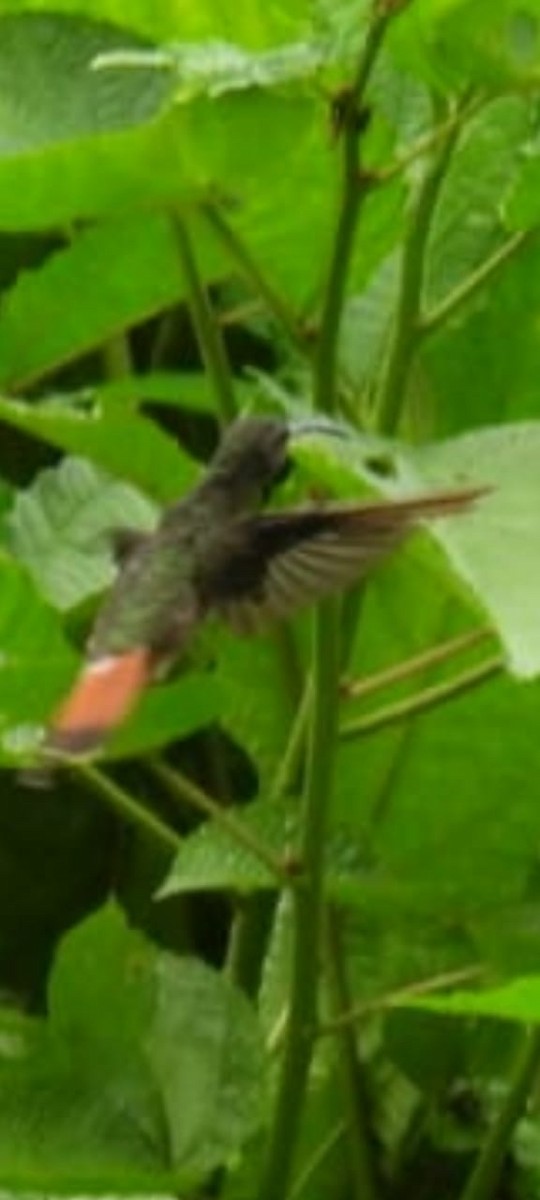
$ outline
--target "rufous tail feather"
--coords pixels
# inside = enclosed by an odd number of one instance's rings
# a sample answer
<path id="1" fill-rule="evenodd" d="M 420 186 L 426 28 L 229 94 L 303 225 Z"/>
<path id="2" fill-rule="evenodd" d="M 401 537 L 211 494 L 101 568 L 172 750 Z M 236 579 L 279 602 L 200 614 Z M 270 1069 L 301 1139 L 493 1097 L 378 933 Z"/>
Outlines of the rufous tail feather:
<path id="1" fill-rule="evenodd" d="M 143 647 L 137 647 L 121 655 L 104 657 L 91 662 L 86 665 L 69 694 L 53 718 L 44 746 L 45 750 L 69 756 L 87 755 L 97 748 L 104 739 L 124 720 L 134 707 L 141 693 L 151 680 L 152 668 L 150 651 Z"/>

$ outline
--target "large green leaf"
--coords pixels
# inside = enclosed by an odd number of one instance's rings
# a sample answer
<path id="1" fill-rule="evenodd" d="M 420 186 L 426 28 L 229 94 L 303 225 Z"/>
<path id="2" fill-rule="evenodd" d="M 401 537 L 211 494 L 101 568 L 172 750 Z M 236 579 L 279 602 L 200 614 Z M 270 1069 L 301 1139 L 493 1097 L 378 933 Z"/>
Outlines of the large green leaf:
<path id="1" fill-rule="evenodd" d="M 443 327 L 421 349 L 420 370 L 428 402 L 432 436 L 447 437 L 474 427 L 538 417 L 538 355 L 540 340 L 535 315 L 539 301 L 539 278 L 540 248 L 533 239 L 522 245 L 512 260 L 456 314 L 456 319 Z"/>
<path id="2" fill-rule="evenodd" d="M 155 524 L 156 510 L 142 495 L 127 485 L 110 479 L 83 459 L 65 458 L 59 467 L 42 471 L 30 488 L 19 492 L 8 520 L 15 555 L 30 571 L 39 590 L 56 607 L 63 610 L 72 608 L 110 583 L 114 575 L 109 535 L 115 528 L 127 526 L 150 530 Z"/>
<path id="3" fill-rule="evenodd" d="M 432 225 L 426 264 L 426 305 L 436 304 L 464 280 L 500 244 L 504 201 L 520 169 L 524 149 L 530 136 L 530 115 L 527 103 L 519 97 L 504 97 L 486 105 L 466 126 L 450 163 Z"/>
<path id="4" fill-rule="evenodd" d="M 99 466 L 138 485 L 160 500 L 173 500 L 195 479 L 195 466 L 181 448 L 149 419 L 133 410 L 132 406 L 104 408 L 92 394 L 82 397 L 82 403 L 70 403 L 68 398 L 55 398 L 33 404 L 0 397 L 0 421 L 33 435 L 48 443 L 78 455 L 83 455 Z"/>
<path id="5" fill-rule="evenodd" d="M 156 0 L 149 9 L 146 0 L 131 0 L 128 9 L 124 0 L 55 0 L 54 12 L 83 14 L 97 21 L 115 22 L 126 30 L 130 29 L 151 39 L 162 38 L 185 40 L 212 37 L 228 38 L 256 48 L 273 44 L 304 30 L 305 23 L 311 16 L 310 6 L 303 0 L 274 0 L 271 6 L 261 6 L 258 0 L 243 0 L 242 4 L 224 7 L 219 0 L 192 0 L 179 6 L 176 0 Z M 18 0 L 19 7 L 25 10 L 48 10 L 50 0 Z M 0 11 L 13 9 L 13 0 L 1 0 Z"/>
<path id="6" fill-rule="evenodd" d="M 216 681 L 222 697 L 223 721 L 226 729 L 251 755 L 259 775 L 259 786 L 263 789 L 270 786 L 286 746 L 294 705 L 287 691 L 282 649 L 271 633 L 265 637 L 244 639 L 230 637 L 223 631 L 216 673 Z"/>
<path id="7" fill-rule="evenodd" d="M 450 92 L 460 91 L 473 78 L 478 84 L 496 91 L 505 88 L 535 85 L 538 77 L 538 9 L 534 0 L 499 0 L 487 18 L 485 9 L 474 0 L 422 0 L 407 7 L 401 20 L 395 23 L 390 40 L 393 49 L 401 62 L 435 88 Z"/>
<path id="8" fill-rule="evenodd" d="M 215 95 L 223 86 L 223 54 L 203 43 L 192 46 L 191 57 L 207 67 L 196 75 L 205 93 L 193 98 L 194 87 L 183 88 L 182 102 L 133 127 L 134 115 L 141 107 L 125 100 L 125 131 L 115 109 L 110 124 L 102 123 L 95 134 L 94 111 L 74 129 L 69 126 L 71 141 L 43 142 L 40 100 L 30 87 L 25 90 L 25 124 L 29 135 L 24 154 L 11 149 L 0 158 L 0 225 L 12 229 L 66 227 L 79 219 L 142 207 L 176 204 L 199 198 L 224 201 L 242 237 L 267 271 L 305 303 L 320 286 L 320 275 L 312 272 L 310 247 L 315 239 L 327 238 L 334 220 L 333 192 L 339 176 L 339 163 L 329 140 L 329 110 L 320 103 L 320 88 L 316 80 L 319 58 L 329 53 L 302 41 L 294 42 L 271 55 L 251 58 L 240 48 L 245 33 L 247 42 L 268 42 L 259 6 L 250 3 L 227 24 L 238 25 L 238 46 L 231 37 L 227 55 L 237 63 L 232 82 L 242 82 L 244 90 Z M 400 183 L 394 183 L 364 209 L 365 247 L 355 269 L 362 280 L 396 240 L 402 195 Z M 106 81 L 109 75 L 128 77 L 146 100 L 146 76 L 151 69 L 124 66 L 91 72 Z M 86 38 L 60 14 L 56 19 L 68 44 L 75 42 L 74 56 L 85 54 Z M 70 80 L 84 114 L 88 106 L 87 79 Z M 315 95 L 309 95 L 301 80 L 294 84 L 299 64 L 316 83 Z M 46 44 L 40 45 L 45 74 L 59 70 L 56 58 L 49 64 Z M 275 163 L 287 161 L 289 171 L 276 178 Z M 55 139 L 62 138 L 62 122 L 52 122 Z M 286 78 L 287 90 L 275 87 Z M 55 185 L 61 176 L 62 190 Z"/>
<path id="9" fill-rule="evenodd" d="M 211 674 L 195 671 L 167 685 L 152 688 L 145 695 L 139 708 L 130 721 L 115 734 L 107 748 L 107 757 L 123 758 L 141 754 L 160 747 L 176 739 L 184 738 L 212 724 L 222 715 L 223 703 L 221 691 Z"/>
<path id="10" fill-rule="evenodd" d="M 79 233 L 65 250 L 56 252 L 38 269 L 22 275 L 6 297 L 0 319 L 0 382 L 4 387 L 22 390 L 63 364 L 119 336 L 131 326 L 176 303 L 183 295 L 184 287 L 172 225 L 163 217 L 147 215 L 108 221 Z"/>
<path id="11" fill-rule="evenodd" d="M 3 99 L 0 120 L 0 143 L 3 153 L 19 153 L 25 150 L 91 133 L 134 125 L 151 117 L 157 112 L 171 90 L 171 73 L 141 67 L 136 71 L 111 70 L 108 76 L 91 69 L 93 60 L 98 53 L 126 47 L 142 49 L 145 43 L 124 31 L 103 23 L 96 23 L 79 14 L 13 12 L 0 16 L 0 79 Z"/>
<path id="12" fill-rule="evenodd" d="M 537 519 L 540 479 L 538 472 L 538 455 L 540 448 L 540 423 L 524 422 L 510 426 L 486 429 L 422 449 L 408 456 L 417 480 L 425 485 L 444 480 L 472 480 L 492 488 L 493 492 L 480 502 L 475 512 L 463 519 L 441 524 L 438 535 L 455 568 L 472 588 L 489 614 L 506 650 L 509 668 L 517 677 L 533 679 L 540 672 L 540 633 L 537 617 L 540 582 L 535 579 L 535 567 L 540 561 L 540 526 Z"/>
<path id="13" fill-rule="evenodd" d="M 17 1189 L 63 1191 L 78 1187 L 96 1194 L 182 1189 L 201 1181 L 214 1168 L 226 1162 L 260 1123 L 262 1112 L 261 1057 L 255 1020 L 245 999 L 211 969 L 191 959 L 177 959 L 158 953 L 138 935 L 127 930 L 117 911 L 110 909 L 91 919 L 66 939 L 51 980 L 48 1023 L 4 1019 L 0 1073 L 6 1098 L 0 1117 L 1 1183 Z"/>

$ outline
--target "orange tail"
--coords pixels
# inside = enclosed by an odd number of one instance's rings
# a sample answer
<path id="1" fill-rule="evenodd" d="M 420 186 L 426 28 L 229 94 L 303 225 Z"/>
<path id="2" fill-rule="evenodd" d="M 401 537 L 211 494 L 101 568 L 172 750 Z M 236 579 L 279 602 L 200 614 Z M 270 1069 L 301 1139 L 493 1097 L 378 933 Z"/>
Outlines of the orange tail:
<path id="1" fill-rule="evenodd" d="M 151 664 L 149 650 L 139 647 L 121 655 L 102 658 L 87 664 L 70 693 L 54 717 L 45 742 L 45 749 L 72 756 L 85 755 L 94 750 L 112 730 L 118 726 L 134 707 L 139 696 L 151 679 Z"/>

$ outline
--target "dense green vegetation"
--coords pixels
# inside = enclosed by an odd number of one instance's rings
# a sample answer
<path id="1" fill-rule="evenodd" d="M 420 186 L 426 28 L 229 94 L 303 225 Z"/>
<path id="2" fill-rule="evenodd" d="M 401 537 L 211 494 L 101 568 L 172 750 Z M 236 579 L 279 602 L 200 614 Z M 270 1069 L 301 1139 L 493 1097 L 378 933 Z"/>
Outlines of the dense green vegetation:
<path id="1" fill-rule="evenodd" d="M 55 0 L 0 0 L 0 767 L 0 1187 L 13 1194 L 165 1193 L 191 1200 L 533 1200 L 540 1195 L 540 620 L 540 13 L 534 0 L 438 0 Z M 493 489 L 472 515 L 423 529 L 358 591 L 265 637 L 241 641 L 216 625 L 203 631 L 176 677 L 154 689 L 95 764 L 61 770 L 49 791 L 28 788 L 20 771 L 34 760 L 42 728 L 72 680 L 99 597 L 114 575 L 107 532 L 117 525 L 152 526 L 159 508 L 194 483 L 225 422 L 239 412 L 310 413 L 341 423 L 347 438 L 306 438 L 274 503 L 298 503 L 311 493 L 341 497 L 394 496 L 472 480 Z"/>

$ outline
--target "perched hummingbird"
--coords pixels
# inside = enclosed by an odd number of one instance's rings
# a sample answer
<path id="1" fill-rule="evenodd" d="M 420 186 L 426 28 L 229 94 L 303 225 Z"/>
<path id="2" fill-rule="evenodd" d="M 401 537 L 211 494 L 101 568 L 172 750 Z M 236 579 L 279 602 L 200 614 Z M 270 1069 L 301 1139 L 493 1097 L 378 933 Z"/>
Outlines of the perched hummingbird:
<path id="1" fill-rule="evenodd" d="M 443 516 L 464 510 L 486 489 L 471 488 L 394 501 L 359 504 L 336 503 L 274 512 L 258 512 L 273 486 L 287 473 L 290 427 L 282 420 L 265 417 L 238 419 L 227 431 L 201 482 L 182 499 L 165 510 L 154 533 L 119 530 L 114 541 L 119 573 L 97 616 L 87 647 L 87 659 L 73 688 L 53 718 L 43 750 L 73 757 L 94 751 L 133 708 L 142 691 L 177 659 L 197 625 L 211 612 L 223 618 L 239 633 L 255 632 L 268 621 L 285 618 L 298 609 L 361 578 L 413 529 L 418 519 Z"/>

